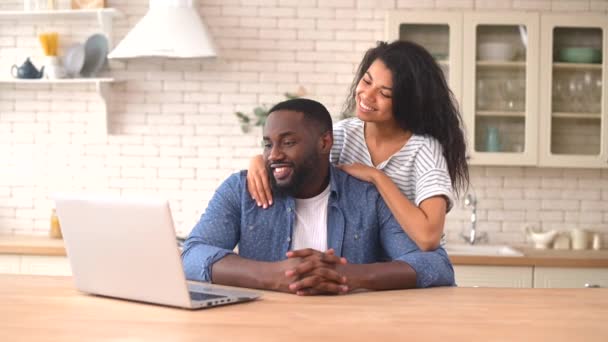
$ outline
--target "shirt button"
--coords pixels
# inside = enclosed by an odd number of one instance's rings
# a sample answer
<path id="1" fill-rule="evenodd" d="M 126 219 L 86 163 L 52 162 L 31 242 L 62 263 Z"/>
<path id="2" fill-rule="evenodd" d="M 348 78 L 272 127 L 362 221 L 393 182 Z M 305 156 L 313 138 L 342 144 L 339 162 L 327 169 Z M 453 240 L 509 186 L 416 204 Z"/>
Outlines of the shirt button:
<path id="1" fill-rule="evenodd" d="M 286 241 L 289 242 L 291 241 L 291 238 L 289 237 L 287 237 Z"/>
<path id="2" fill-rule="evenodd" d="M 249 230 L 253 230 L 254 229 L 254 225 L 249 225 L 248 229 L 249 227 Z"/>
<path id="3" fill-rule="evenodd" d="M 287 212 L 291 212 L 292 210 L 289 206 L 287 209 Z"/>
<path id="4" fill-rule="evenodd" d="M 358 234 L 355 234 L 355 238 L 354 236 L 355 240 L 358 240 L 359 236 Z"/>

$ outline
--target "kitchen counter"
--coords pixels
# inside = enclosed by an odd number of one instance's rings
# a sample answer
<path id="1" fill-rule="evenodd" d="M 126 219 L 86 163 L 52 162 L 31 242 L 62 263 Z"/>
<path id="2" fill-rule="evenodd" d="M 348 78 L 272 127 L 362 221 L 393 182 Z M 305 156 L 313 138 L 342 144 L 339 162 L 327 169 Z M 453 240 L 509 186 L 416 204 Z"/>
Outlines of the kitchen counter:
<path id="1" fill-rule="evenodd" d="M 558 267 L 608 267 L 608 249 L 598 251 L 588 250 L 579 251 L 569 250 L 540 250 L 527 247 L 514 247 L 525 255 L 513 257 L 507 256 L 484 256 L 462 255 L 451 255 L 450 258 L 454 265 L 475 265 L 498 266 L 535 266 Z M 10 235 L 0 235 L 0 254 L 40 255 L 51 256 L 65 256 L 66 252 L 64 246 L 63 240 L 59 239 L 54 239 L 44 236 Z"/>
<path id="2" fill-rule="evenodd" d="M 608 315 L 608 289 L 510 289 L 488 288 L 441 288 L 357 293 L 341 296 L 324 296 L 300 297 L 290 294 L 264 292 L 262 298 L 252 302 L 192 311 L 86 295 L 75 290 L 71 277 L 56 277 L 9 275 L 0 275 L 0 329 L 3 341 L 124 341 L 267 341 L 306 340 L 401 341 L 405 339 L 440 341 L 608 341 L 608 326 L 604 320 Z"/>
<path id="3" fill-rule="evenodd" d="M 0 235 L 0 254 L 36 255 L 45 256 L 66 256 L 66 252 L 64 247 L 64 243 L 62 239 L 53 239 L 47 236 L 19 235 Z"/>
<path id="4" fill-rule="evenodd" d="M 604 249 L 599 251 L 591 250 L 554 250 L 550 249 L 544 250 L 527 247 L 513 247 L 518 251 L 522 252 L 525 256 L 491 256 L 469 255 L 450 255 L 450 259 L 454 265 L 470 265 L 493 266 L 533 266 L 556 267 L 596 267 L 601 268 L 608 267 L 608 250 Z"/>

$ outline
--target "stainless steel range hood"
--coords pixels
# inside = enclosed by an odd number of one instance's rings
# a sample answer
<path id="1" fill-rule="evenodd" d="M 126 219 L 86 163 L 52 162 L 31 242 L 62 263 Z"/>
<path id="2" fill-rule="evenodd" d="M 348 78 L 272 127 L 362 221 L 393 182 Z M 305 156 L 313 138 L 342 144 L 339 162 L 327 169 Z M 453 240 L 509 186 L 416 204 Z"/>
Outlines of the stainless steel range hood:
<path id="1" fill-rule="evenodd" d="M 148 12 L 125 37 L 107 57 L 113 59 L 124 59 L 148 57 L 191 58 L 212 57 L 216 56 L 216 51 L 209 32 L 198 13 L 192 0 L 150 0 Z"/>

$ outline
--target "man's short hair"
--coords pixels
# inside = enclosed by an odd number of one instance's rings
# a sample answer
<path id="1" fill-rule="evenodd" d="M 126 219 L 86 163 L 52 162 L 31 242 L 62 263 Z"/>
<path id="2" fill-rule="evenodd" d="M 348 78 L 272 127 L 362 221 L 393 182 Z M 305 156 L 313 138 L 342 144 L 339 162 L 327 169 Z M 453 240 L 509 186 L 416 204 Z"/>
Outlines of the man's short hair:
<path id="1" fill-rule="evenodd" d="M 326 131 L 332 132 L 332 118 L 325 106 L 318 102 L 310 99 L 298 98 L 284 101 L 277 104 L 270 109 L 268 113 L 281 110 L 288 110 L 303 113 L 307 122 L 312 123 L 319 129 L 319 135 L 328 132 Z"/>

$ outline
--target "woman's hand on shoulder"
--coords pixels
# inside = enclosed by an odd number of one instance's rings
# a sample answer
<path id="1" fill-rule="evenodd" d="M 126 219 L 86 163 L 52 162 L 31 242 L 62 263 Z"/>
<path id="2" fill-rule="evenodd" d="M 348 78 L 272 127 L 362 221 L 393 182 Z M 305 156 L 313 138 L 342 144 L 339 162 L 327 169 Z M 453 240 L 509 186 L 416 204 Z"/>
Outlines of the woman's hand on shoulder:
<path id="1" fill-rule="evenodd" d="M 272 203 L 272 194 L 267 171 L 265 167 L 263 158 L 260 154 L 251 159 L 248 170 L 247 177 L 247 185 L 248 191 L 252 197 L 257 203 L 258 206 L 262 206 L 264 208 L 268 208 Z"/>
<path id="2" fill-rule="evenodd" d="M 355 163 L 351 164 L 340 164 L 336 166 L 343 171 L 356 178 L 363 181 L 374 183 L 377 176 L 380 171 L 373 167 L 368 166 L 360 163 Z"/>

